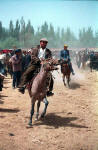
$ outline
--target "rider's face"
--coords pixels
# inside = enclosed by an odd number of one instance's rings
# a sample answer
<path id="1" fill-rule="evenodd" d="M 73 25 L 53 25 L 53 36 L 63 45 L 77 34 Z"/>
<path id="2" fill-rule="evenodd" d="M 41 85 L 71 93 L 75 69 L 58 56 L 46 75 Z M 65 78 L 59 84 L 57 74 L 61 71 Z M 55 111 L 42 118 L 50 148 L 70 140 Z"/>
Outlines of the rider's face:
<path id="1" fill-rule="evenodd" d="M 67 50 L 67 48 L 68 47 L 64 46 L 64 50 Z"/>
<path id="2" fill-rule="evenodd" d="M 47 42 L 45 41 L 40 41 L 40 47 L 43 49 L 45 49 L 47 45 Z"/>

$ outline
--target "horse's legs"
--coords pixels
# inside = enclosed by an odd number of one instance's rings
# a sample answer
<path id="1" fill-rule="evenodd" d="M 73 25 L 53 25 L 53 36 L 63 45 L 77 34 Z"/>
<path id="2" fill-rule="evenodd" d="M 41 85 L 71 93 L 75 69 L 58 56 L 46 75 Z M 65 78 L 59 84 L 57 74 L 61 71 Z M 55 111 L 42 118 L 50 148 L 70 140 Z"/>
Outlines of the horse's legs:
<path id="1" fill-rule="evenodd" d="M 93 66 L 92 68 L 93 65 L 90 61 L 90 70 L 92 73 Z"/>
<path id="2" fill-rule="evenodd" d="M 64 86 L 66 86 L 65 79 L 65 75 L 63 75 L 63 80 Z"/>
<path id="3" fill-rule="evenodd" d="M 32 117 L 34 113 L 34 109 L 35 101 L 34 103 L 32 98 L 31 101 L 31 109 L 30 116 L 29 125 L 32 125 Z"/>
<path id="4" fill-rule="evenodd" d="M 38 120 L 39 113 L 40 101 L 38 101 L 37 104 L 37 108 L 36 119 L 34 120 Z"/>
<path id="5" fill-rule="evenodd" d="M 47 98 L 44 98 L 43 101 L 45 104 L 45 106 L 43 111 L 41 115 L 41 119 L 42 118 L 44 117 L 46 113 L 47 107 L 49 103 L 47 100 Z"/>
<path id="6" fill-rule="evenodd" d="M 67 80 L 67 86 L 70 87 L 70 83 L 69 85 L 70 80 L 70 76 L 66 76 Z"/>

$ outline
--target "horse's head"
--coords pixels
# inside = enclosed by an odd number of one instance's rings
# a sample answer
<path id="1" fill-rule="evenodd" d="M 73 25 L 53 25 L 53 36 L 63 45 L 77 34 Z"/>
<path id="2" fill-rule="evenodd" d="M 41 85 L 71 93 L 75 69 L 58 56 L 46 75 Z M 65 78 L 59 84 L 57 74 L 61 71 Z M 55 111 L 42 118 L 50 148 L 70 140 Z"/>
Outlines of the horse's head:
<path id="1" fill-rule="evenodd" d="M 41 63 L 46 71 L 51 71 L 59 69 L 56 67 L 58 65 L 58 61 L 53 59 L 47 59 L 42 61 L 41 62 Z"/>
<path id="2" fill-rule="evenodd" d="M 62 59 L 58 60 L 58 61 L 60 65 L 64 64 L 68 64 L 68 60 L 63 60 Z"/>

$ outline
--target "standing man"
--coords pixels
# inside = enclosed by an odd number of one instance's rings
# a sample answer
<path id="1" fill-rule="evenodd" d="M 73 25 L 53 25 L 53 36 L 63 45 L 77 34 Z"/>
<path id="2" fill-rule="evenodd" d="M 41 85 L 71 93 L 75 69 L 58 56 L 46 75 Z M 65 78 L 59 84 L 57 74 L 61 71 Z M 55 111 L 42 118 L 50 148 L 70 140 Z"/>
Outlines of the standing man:
<path id="1" fill-rule="evenodd" d="M 37 48 L 32 48 L 32 52 L 31 56 L 32 54 L 31 58 L 31 62 L 28 67 L 24 74 L 23 74 L 24 76 L 22 78 L 22 82 L 21 82 L 19 91 L 22 93 L 24 93 L 25 89 L 27 83 L 31 81 L 32 77 L 37 73 L 39 72 L 39 69 L 41 65 L 40 62 L 41 64 L 41 60 L 45 59 L 52 58 L 52 54 L 50 50 L 47 48 L 48 40 L 46 38 L 42 38 L 41 40 L 40 38 L 40 46 L 37 46 Z M 51 79 L 49 87 L 49 91 L 47 92 L 47 96 L 53 95 L 52 91 L 53 89 L 53 79 L 51 76 Z"/>
<path id="2" fill-rule="evenodd" d="M 73 70 L 71 61 L 69 51 L 67 48 L 69 47 L 65 44 L 64 47 L 64 49 L 60 51 L 60 60 L 67 61 L 68 61 L 69 66 L 71 71 L 73 75 L 75 75 L 74 70 Z M 62 66 L 61 65 L 61 67 L 62 67 Z"/>
<path id="3" fill-rule="evenodd" d="M 89 55 L 90 63 L 90 69 L 91 73 L 94 66 L 95 60 L 95 56 L 94 51 L 91 51 Z"/>
<path id="4" fill-rule="evenodd" d="M 11 57 L 10 62 L 12 63 L 13 75 L 13 82 L 12 84 L 13 90 L 16 86 L 17 88 L 20 82 L 22 67 L 22 62 L 21 49 L 17 49 L 16 51 L 15 49 L 15 54 Z"/>

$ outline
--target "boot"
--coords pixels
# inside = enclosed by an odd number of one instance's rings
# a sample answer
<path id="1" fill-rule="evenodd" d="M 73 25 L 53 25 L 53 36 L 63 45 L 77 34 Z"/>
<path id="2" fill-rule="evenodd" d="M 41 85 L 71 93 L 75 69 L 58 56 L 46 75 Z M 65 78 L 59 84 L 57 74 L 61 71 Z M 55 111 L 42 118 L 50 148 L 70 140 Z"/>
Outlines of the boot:
<path id="1" fill-rule="evenodd" d="M 25 90 L 26 86 L 22 86 L 24 87 L 21 87 L 18 89 L 20 93 L 21 92 L 23 95 L 25 92 Z"/>
<path id="2" fill-rule="evenodd" d="M 47 96 L 53 96 L 55 94 L 51 91 L 47 91 Z"/>
<path id="3" fill-rule="evenodd" d="M 75 75 L 74 71 L 73 70 L 72 75 Z"/>

